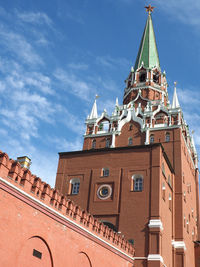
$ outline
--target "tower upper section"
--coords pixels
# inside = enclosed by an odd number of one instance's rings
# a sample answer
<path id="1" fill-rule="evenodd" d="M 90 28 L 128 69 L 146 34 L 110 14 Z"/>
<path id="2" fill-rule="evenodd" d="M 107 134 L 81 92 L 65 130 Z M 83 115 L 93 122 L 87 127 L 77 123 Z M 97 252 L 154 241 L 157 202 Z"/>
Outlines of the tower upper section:
<path id="1" fill-rule="evenodd" d="M 166 73 L 161 71 L 152 20 L 151 14 L 153 7 L 147 7 L 148 15 L 139 50 L 136 58 L 135 67 L 131 67 L 130 73 L 125 81 L 126 86 L 124 90 L 123 103 L 121 106 L 116 98 L 116 103 L 111 116 L 104 110 L 98 117 L 97 110 L 97 104 L 95 100 L 92 110 L 86 121 L 87 128 L 84 137 L 84 142 L 83 149 L 93 149 L 106 147 L 110 148 L 126 146 L 145 145 L 156 142 L 162 143 L 176 141 L 174 132 L 178 129 L 180 136 L 182 136 L 187 147 L 193 163 L 197 167 L 197 155 L 194 143 L 185 120 L 178 100 L 175 83 L 173 99 L 171 105 L 168 96 L 168 86 L 166 78 Z"/>
<path id="2" fill-rule="evenodd" d="M 156 67 L 159 69 L 160 69 L 160 64 L 159 59 L 156 42 L 154 30 L 152 20 L 151 13 L 149 13 L 146 23 L 139 49 L 134 68 L 136 70 L 140 68 L 142 64 L 147 69 L 152 69 Z"/>

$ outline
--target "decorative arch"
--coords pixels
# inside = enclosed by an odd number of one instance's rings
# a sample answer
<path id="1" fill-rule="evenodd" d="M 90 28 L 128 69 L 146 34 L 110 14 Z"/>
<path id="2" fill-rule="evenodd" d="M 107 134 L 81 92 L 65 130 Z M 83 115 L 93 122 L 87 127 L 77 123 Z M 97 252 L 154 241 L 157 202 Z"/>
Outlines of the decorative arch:
<path id="1" fill-rule="evenodd" d="M 19 256 L 17 262 L 17 267 L 22 267 L 20 266 L 27 267 L 31 266 L 44 267 L 42 266 L 49 267 L 54 267 L 53 258 L 50 248 L 48 244 L 45 239 L 40 236 L 35 235 L 37 236 L 33 236 L 26 240 L 19 254 Z"/>
<path id="2" fill-rule="evenodd" d="M 136 122 L 140 125 L 141 129 L 143 129 L 144 123 L 143 125 L 143 120 L 139 117 L 137 117 L 137 116 L 134 109 L 129 109 L 126 118 L 122 119 L 119 123 L 118 130 L 121 131 L 121 130 L 124 125 L 132 120 Z"/>

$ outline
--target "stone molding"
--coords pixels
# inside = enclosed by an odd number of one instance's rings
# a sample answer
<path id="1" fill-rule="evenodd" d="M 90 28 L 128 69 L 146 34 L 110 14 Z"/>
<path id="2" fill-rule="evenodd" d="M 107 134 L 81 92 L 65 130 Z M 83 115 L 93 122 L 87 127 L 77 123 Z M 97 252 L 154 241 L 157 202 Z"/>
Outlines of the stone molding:
<path id="1" fill-rule="evenodd" d="M 160 219 L 151 219 L 149 222 L 148 227 L 151 228 L 160 228 L 160 230 L 163 230 L 163 225 Z"/>
<path id="2" fill-rule="evenodd" d="M 184 241 L 176 241 L 172 240 L 172 246 L 176 249 L 184 249 L 184 252 L 186 250 L 186 246 Z"/>
<path id="3" fill-rule="evenodd" d="M 159 261 L 163 263 L 163 257 L 159 254 L 149 254 L 147 260 L 150 261 Z"/>

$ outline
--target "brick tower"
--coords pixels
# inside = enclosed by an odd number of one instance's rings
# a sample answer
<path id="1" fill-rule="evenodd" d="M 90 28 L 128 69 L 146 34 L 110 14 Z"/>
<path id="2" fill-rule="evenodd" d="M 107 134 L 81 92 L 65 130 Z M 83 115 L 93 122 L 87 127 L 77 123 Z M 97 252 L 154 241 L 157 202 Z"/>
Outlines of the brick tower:
<path id="1" fill-rule="evenodd" d="M 123 233 L 130 242 L 134 244 L 136 252 L 135 261 L 135 266 L 165 266 L 169 267 L 195 266 L 195 247 L 198 243 L 199 237 L 198 233 L 199 219 L 199 194 L 197 156 L 193 138 L 190 134 L 178 100 L 175 83 L 173 99 L 171 105 L 168 96 L 166 74 L 161 70 L 151 15 L 153 7 L 147 6 L 148 16 L 135 64 L 132 68 L 125 82 L 126 86 L 124 91 L 123 104 L 119 104 L 117 99 L 112 115 L 107 114 L 106 109 L 99 117 L 97 111 L 97 104 L 95 100 L 91 113 L 86 120 L 86 131 L 84 138 L 83 150 L 81 151 L 59 153 L 59 161 L 56 182 L 56 188 L 66 195 L 114 230 Z"/>

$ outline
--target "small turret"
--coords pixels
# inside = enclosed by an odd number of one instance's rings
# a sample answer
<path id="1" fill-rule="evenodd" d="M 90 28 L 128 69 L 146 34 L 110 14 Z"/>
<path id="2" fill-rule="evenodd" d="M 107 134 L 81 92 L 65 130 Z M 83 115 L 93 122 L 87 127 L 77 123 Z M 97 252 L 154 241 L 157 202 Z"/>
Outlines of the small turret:
<path id="1" fill-rule="evenodd" d="M 22 168 L 25 168 L 30 169 L 31 161 L 31 159 L 26 156 L 21 156 L 23 157 L 17 157 L 17 162 L 19 162 Z"/>
<path id="2" fill-rule="evenodd" d="M 176 86 L 177 82 L 174 82 L 175 88 L 174 86 L 174 91 L 172 105 L 172 109 L 176 109 L 180 107 L 180 105 L 178 99 L 177 93 L 176 90 Z"/>
<path id="3" fill-rule="evenodd" d="M 92 110 L 90 114 L 89 119 L 96 119 L 98 117 L 97 108 L 96 100 L 99 96 L 96 95 L 96 97 L 93 105 Z"/>

